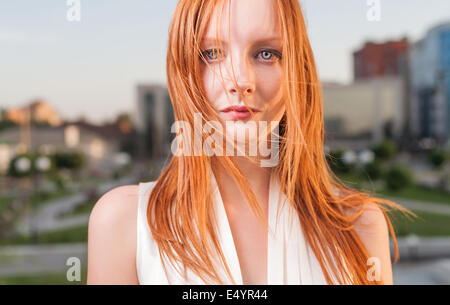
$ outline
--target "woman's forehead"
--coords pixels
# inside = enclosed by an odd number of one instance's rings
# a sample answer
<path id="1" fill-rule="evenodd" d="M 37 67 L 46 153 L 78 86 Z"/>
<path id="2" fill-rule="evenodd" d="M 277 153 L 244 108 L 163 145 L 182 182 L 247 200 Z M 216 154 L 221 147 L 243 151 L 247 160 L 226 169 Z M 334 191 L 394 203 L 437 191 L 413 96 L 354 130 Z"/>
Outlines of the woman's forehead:
<path id="1" fill-rule="evenodd" d="M 230 0 L 231 12 L 226 0 L 222 11 L 222 5 L 218 5 L 214 11 L 208 25 L 206 33 L 203 39 L 206 43 L 209 39 L 215 41 L 216 33 L 218 33 L 225 43 L 229 34 L 233 40 L 240 41 L 246 41 L 251 40 L 255 42 L 281 39 L 280 28 L 277 9 L 276 9 L 274 0 Z"/>

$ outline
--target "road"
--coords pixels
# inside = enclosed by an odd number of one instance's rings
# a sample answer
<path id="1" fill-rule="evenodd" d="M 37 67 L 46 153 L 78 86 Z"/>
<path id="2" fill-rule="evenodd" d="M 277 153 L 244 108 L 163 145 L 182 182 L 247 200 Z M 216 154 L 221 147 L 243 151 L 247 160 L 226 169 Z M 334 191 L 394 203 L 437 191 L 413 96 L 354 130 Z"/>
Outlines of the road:
<path id="1" fill-rule="evenodd" d="M 15 228 L 15 232 L 23 235 L 27 235 L 31 232 L 43 233 L 88 224 L 89 215 L 83 215 L 66 218 L 60 218 L 59 216 L 64 213 L 72 211 L 76 206 L 87 201 L 85 194 L 80 193 L 77 194 L 54 200 L 44 205 L 37 211 L 31 215 L 25 216 L 22 220 L 18 222 Z M 101 195 L 102 194 L 117 186 L 131 184 L 135 184 L 135 178 L 131 176 L 128 176 L 116 181 L 109 181 L 99 186 L 98 191 Z"/>
<path id="2" fill-rule="evenodd" d="M 432 213 L 439 214 L 450 215 L 450 204 L 441 203 L 427 202 L 418 200 L 414 200 L 401 198 L 392 197 L 388 197 L 377 195 L 377 197 L 384 198 L 390 200 L 403 206 L 409 209 L 419 211 Z"/>

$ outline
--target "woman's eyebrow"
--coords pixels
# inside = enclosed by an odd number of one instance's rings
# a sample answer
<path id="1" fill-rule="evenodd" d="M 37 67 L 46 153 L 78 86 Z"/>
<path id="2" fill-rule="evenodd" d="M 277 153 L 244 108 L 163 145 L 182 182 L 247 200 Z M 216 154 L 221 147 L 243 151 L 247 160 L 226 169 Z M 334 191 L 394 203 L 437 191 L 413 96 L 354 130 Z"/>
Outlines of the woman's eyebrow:
<path id="1" fill-rule="evenodd" d="M 266 42 L 274 41 L 275 42 L 280 42 L 282 41 L 281 37 L 277 36 L 275 37 L 268 37 L 264 38 L 256 39 L 251 42 L 254 44 L 258 44 Z M 212 37 L 206 37 L 201 40 L 204 42 L 217 42 L 217 39 Z M 226 46 L 227 42 L 222 40 L 223 39 L 219 39 L 218 41 Z"/>
<path id="2" fill-rule="evenodd" d="M 282 39 L 279 37 L 268 37 L 270 38 L 266 38 L 258 39 L 254 41 L 254 45 L 259 45 L 265 43 L 273 43 L 281 45 L 282 43 Z"/>

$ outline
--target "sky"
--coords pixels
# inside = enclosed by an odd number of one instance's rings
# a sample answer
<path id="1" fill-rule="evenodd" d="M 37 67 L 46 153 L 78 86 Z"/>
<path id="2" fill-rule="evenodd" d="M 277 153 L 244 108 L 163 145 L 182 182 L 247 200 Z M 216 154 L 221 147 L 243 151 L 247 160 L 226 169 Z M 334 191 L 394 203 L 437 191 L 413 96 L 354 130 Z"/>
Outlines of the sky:
<path id="1" fill-rule="evenodd" d="M 99 123 L 115 118 L 118 113 L 123 111 L 136 112 L 136 85 L 143 83 L 153 83 L 166 84 L 165 63 L 169 24 L 178 0 L 81 0 L 81 22 L 68 22 L 67 17 L 68 6 L 65 0 L 0 0 L 0 108 L 20 107 L 37 98 L 44 99 L 66 119 L 77 119 L 83 116 L 92 121 Z M 352 52 L 363 46 L 364 42 L 369 40 L 377 42 L 400 39 L 406 36 L 412 42 L 423 37 L 429 28 L 443 22 L 450 22 L 450 0 L 380 0 L 380 20 L 371 22 L 366 18 L 369 7 L 366 0 L 300 0 L 305 15 L 308 31 L 321 81 L 351 82 L 353 78 Z"/>

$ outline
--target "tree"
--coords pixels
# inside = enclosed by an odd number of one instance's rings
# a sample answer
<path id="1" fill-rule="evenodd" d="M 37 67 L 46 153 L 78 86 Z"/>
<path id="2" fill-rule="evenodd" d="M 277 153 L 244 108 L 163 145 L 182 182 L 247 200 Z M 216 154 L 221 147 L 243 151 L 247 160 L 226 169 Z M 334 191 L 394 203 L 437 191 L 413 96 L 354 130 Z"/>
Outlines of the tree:
<path id="1" fill-rule="evenodd" d="M 82 153 L 76 152 L 57 152 L 52 155 L 52 159 L 54 163 L 54 166 L 58 169 L 63 169 L 63 168 L 67 169 L 76 170 L 81 169 L 85 162 L 85 159 Z"/>
<path id="2" fill-rule="evenodd" d="M 365 173 L 373 180 L 376 180 L 381 178 L 383 174 L 383 170 L 382 168 L 381 161 L 380 161 L 376 159 L 376 160 L 365 165 L 364 168 Z"/>
<path id="3" fill-rule="evenodd" d="M 444 164 L 448 157 L 447 152 L 441 149 L 435 148 L 436 149 L 432 149 L 429 153 L 429 159 L 433 166 L 438 169 L 439 168 Z"/>
<path id="4" fill-rule="evenodd" d="M 402 165 L 396 164 L 397 165 L 393 165 L 387 173 L 386 178 L 386 183 L 387 187 L 391 190 L 396 191 L 400 190 L 409 186 L 413 183 L 413 176 L 410 170 Z"/>
<path id="5" fill-rule="evenodd" d="M 378 145 L 373 148 L 372 149 L 375 154 L 376 158 L 380 159 L 381 160 L 388 160 L 392 158 L 396 153 L 397 151 L 397 147 L 394 141 L 390 140 L 391 139 L 387 139 L 383 141 Z"/>
<path id="6" fill-rule="evenodd" d="M 132 120 L 130 114 L 126 113 L 120 113 L 117 117 L 115 122 L 119 127 L 122 133 L 127 134 L 129 133 L 134 129 L 133 126 Z"/>
<path id="7" fill-rule="evenodd" d="M 354 168 L 354 164 L 349 164 L 344 162 L 344 151 L 342 150 L 337 150 L 329 153 L 326 157 L 330 167 L 335 173 L 347 173 L 351 172 Z"/>

